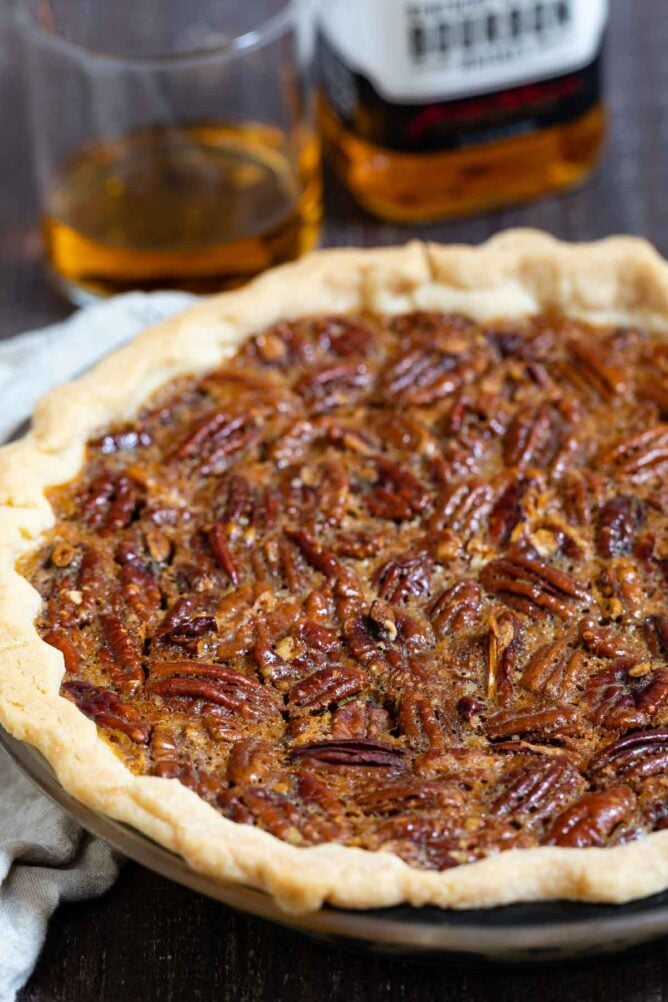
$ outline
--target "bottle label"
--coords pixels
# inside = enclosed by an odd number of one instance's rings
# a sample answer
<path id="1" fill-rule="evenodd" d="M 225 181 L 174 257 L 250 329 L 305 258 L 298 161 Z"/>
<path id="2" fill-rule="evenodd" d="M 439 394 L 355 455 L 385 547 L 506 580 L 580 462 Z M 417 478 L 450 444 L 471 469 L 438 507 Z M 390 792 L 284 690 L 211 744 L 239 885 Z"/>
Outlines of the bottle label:
<path id="1" fill-rule="evenodd" d="M 454 148 L 516 135 L 578 118 L 600 100 L 600 58 L 609 0 L 368 0 L 325 0 L 321 5 L 319 34 L 321 85 L 330 106 L 349 128 L 368 141 L 397 150 L 420 151 Z"/>

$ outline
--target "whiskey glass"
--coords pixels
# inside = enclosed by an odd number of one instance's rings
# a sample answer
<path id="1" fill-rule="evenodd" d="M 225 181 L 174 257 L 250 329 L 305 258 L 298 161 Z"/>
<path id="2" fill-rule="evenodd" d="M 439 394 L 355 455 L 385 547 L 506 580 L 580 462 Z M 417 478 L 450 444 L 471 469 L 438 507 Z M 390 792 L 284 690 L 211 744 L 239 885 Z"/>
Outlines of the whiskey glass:
<path id="1" fill-rule="evenodd" d="M 74 303 L 130 289 L 182 288 L 198 293 L 235 286 L 270 266 L 298 257 L 317 243 L 321 204 L 320 154 L 313 113 L 313 0 L 113 0 L 20 0 L 18 13 L 22 30 L 27 98 L 47 260 L 52 277 Z"/>

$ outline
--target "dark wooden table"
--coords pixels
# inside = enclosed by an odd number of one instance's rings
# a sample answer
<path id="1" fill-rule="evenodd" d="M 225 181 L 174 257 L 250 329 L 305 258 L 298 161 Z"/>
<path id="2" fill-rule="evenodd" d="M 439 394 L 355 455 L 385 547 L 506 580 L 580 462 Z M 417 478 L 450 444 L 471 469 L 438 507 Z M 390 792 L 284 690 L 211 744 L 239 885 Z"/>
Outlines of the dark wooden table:
<path id="1" fill-rule="evenodd" d="M 625 955 L 561 968 L 457 969 L 426 967 L 341 952 L 235 913 L 132 864 L 127 864 L 117 885 L 99 901 L 61 907 L 52 921 L 43 954 L 20 1002 L 135 1002 L 157 999 L 166 1002 L 321 1000 L 360 1002 L 385 1000 L 452 1000 L 457 1002 L 591 1000 L 610 1002 L 660 1002 L 668 997 L 668 951 L 662 942 Z M 608 66 L 611 131 L 604 160 L 596 175 L 580 190 L 514 210 L 416 229 L 382 226 L 357 209 L 343 190 L 330 179 L 326 197 L 325 244 L 390 245 L 417 234 L 445 241 L 479 241 L 500 228 L 518 225 L 538 226 L 565 238 L 590 239 L 616 232 L 643 234 L 668 254 L 668 7 L 665 0 L 613 0 L 613 17 L 608 46 Z M 65 317 L 70 309 L 47 285 L 40 266 L 40 244 L 36 222 L 36 200 L 30 174 L 27 128 L 21 102 L 19 52 L 8 14 L 0 17 L 0 338 Z M 0 0 L 0 11 L 8 11 L 8 0 Z"/>

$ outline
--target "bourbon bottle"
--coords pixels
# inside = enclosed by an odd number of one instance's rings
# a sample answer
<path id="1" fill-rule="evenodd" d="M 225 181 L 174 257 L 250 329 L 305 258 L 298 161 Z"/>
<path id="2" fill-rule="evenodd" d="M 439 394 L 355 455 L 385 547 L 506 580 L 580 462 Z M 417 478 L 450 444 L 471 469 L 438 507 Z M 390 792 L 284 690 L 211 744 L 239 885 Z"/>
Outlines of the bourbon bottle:
<path id="1" fill-rule="evenodd" d="M 319 27 L 320 105 L 322 129 L 334 168 L 361 204 L 378 216 L 395 221 L 424 221 L 508 204 L 561 189 L 582 180 L 596 162 L 604 138 L 605 118 L 601 90 L 602 51 L 608 14 L 608 0 L 322 0 Z"/>

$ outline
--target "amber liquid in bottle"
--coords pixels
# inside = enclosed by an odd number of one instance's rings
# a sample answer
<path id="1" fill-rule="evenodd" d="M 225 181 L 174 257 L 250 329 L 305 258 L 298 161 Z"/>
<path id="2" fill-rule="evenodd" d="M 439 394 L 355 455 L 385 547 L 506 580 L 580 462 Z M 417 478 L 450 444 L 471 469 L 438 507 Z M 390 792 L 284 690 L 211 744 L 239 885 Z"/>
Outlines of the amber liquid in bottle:
<path id="1" fill-rule="evenodd" d="M 312 248 L 317 241 L 320 217 L 320 164 L 318 138 L 307 136 L 297 168 L 284 151 L 285 137 L 279 130 L 251 123 L 243 125 L 212 122 L 172 128 L 145 129 L 116 140 L 92 144 L 70 159 L 52 182 L 47 201 L 49 211 L 43 221 L 47 253 L 55 277 L 74 298 L 82 299 L 138 288 L 151 289 L 166 287 L 205 292 L 232 287 L 273 265 L 293 259 Z"/>
<path id="2" fill-rule="evenodd" d="M 360 203 L 378 216 L 400 222 L 426 221 L 514 203 L 567 187 L 583 179 L 596 162 L 605 133 L 605 115 L 601 97 L 601 64 L 608 0 L 339 0 L 320 9 L 320 119 L 326 147 L 335 170 Z"/>
<path id="3" fill-rule="evenodd" d="M 345 128 L 324 95 L 320 95 L 320 119 L 327 150 L 335 171 L 359 202 L 373 214 L 395 222 L 419 222 L 460 215 L 519 202 L 571 186 L 585 178 L 595 164 L 601 149 L 605 132 L 605 113 L 600 103 L 575 121 L 543 128 L 531 133 L 461 149 L 413 154 L 395 151 L 372 144 Z"/>

